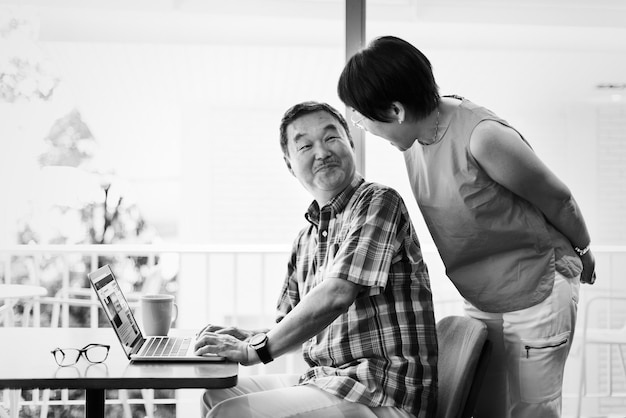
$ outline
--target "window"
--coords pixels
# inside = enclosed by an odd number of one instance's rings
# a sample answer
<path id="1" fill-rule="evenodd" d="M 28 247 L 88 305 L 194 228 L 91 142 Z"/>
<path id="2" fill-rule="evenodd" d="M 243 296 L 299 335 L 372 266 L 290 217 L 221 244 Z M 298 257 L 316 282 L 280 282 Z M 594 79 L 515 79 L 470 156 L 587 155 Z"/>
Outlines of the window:
<path id="1" fill-rule="evenodd" d="M 93 157 L 81 167 L 107 173 L 127 203 L 132 203 L 162 240 L 189 243 L 216 244 L 289 244 L 300 227 L 310 197 L 286 169 L 278 142 L 278 126 L 283 112 L 296 102 L 314 99 L 343 108 L 336 94 L 336 81 L 344 63 L 344 1 L 246 1 L 110 2 L 97 0 L 82 3 L 33 1 L 27 9 L 17 3 L 1 6 L 19 21 L 26 21 L 31 29 L 18 43 L 5 37 L 2 42 L 13 44 L 18 55 L 29 49 L 59 82 L 49 100 L 34 98 L 2 104 L 2 137 L 3 168 L 2 183 L 16 197 L 11 208 L 4 208 L 2 241 L 10 244 L 16 235 L 14 219 L 23 217 L 36 202 L 41 180 L 38 159 L 55 121 L 73 112 L 94 138 L 87 146 Z M 59 196 L 70 190 L 79 195 L 87 193 L 75 184 L 76 176 L 66 176 L 64 184 L 52 182 Z M 95 193 L 96 199 L 103 199 L 100 191 Z"/>

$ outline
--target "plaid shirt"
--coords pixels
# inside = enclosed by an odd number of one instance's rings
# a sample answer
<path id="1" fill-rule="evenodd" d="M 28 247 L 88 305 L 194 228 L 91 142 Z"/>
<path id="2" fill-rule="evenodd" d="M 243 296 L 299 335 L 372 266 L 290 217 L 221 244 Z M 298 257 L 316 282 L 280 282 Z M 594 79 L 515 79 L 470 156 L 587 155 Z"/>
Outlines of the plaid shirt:
<path id="1" fill-rule="evenodd" d="M 300 384 L 313 384 L 339 397 L 373 407 L 394 406 L 405 410 L 420 418 L 434 416 L 437 392 L 437 342 L 429 277 L 416 234 L 402 199 L 394 189 L 367 182 L 357 175 L 352 184 L 321 209 L 314 201 L 305 215 L 310 224 L 301 231 L 294 243 L 287 274 L 278 303 L 278 321 L 288 314 L 310 290 L 326 278 L 337 278 L 349 280 L 364 287 L 362 292 L 351 306 L 324 330 L 303 344 L 303 356 L 310 367 L 301 377 Z"/>

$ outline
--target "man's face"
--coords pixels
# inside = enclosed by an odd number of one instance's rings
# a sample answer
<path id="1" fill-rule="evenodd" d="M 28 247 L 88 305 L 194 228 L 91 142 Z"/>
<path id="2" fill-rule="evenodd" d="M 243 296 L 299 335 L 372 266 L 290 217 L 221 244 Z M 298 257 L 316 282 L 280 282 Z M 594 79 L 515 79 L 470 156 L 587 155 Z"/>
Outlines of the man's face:
<path id="1" fill-rule="evenodd" d="M 292 173 L 314 197 L 321 206 L 339 193 L 351 183 L 355 173 L 355 156 L 353 148 L 344 129 L 336 119 L 325 111 L 317 111 L 300 117 L 287 126 L 288 150 L 289 156 L 285 156 L 285 160 Z"/>

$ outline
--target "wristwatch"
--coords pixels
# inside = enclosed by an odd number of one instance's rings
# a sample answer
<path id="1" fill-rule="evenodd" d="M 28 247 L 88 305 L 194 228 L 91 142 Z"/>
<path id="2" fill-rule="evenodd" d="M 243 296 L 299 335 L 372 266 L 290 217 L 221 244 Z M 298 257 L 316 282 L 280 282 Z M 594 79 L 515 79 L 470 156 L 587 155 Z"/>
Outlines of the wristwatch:
<path id="1" fill-rule="evenodd" d="M 267 345 L 268 339 L 267 335 L 264 333 L 259 333 L 250 338 L 249 342 L 249 346 L 253 348 L 256 352 L 260 360 L 265 364 L 270 363 L 273 359 L 269 352 Z"/>

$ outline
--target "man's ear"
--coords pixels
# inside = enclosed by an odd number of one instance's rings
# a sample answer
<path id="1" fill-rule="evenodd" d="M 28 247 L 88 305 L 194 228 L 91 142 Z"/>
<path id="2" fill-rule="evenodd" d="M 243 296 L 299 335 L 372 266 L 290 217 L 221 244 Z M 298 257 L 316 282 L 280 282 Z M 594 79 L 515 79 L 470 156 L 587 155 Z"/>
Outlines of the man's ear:
<path id="1" fill-rule="evenodd" d="M 294 173 L 289 159 L 288 156 L 284 155 L 283 158 L 285 162 L 290 173 L 295 177 L 295 173 Z"/>

